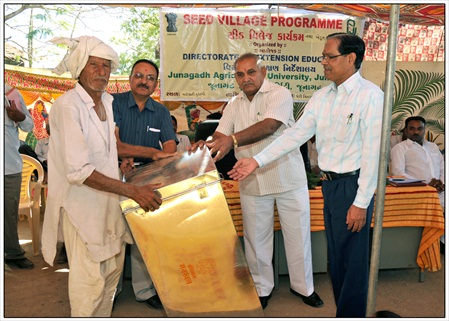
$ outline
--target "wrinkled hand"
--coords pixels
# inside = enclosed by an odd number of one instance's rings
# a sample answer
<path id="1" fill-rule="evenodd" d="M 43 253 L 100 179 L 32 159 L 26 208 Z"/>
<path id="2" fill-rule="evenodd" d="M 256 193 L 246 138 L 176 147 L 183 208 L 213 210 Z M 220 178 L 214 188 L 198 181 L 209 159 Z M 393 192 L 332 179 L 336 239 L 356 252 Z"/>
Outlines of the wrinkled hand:
<path id="1" fill-rule="evenodd" d="M 15 104 L 15 101 L 10 101 L 11 105 L 10 107 L 5 107 L 8 117 L 13 121 L 17 122 L 21 122 L 25 120 L 26 118 L 25 114 L 21 112 Z"/>
<path id="2" fill-rule="evenodd" d="M 159 208 L 162 202 L 161 196 L 159 192 L 154 190 L 155 189 L 161 187 L 162 183 L 156 184 L 150 184 L 142 186 L 135 186 L 135 190 L 133 195 L 131 198 L 139 204 L 142 209 L 146 212 L 150 211 L 154 211 Z"/>
<path id="3" fill-rule="evenodd" d="M 123 174 L 125 174 L 131 171 L 134 167 L 134 163 L 133 158 L 123 158 L 120 165 L 120 169 Z"/>
<path id="4" fill-rule="evenodd" d="M 348 211 L 346 220 L 346 224 L 348 225 L 347 229 L 352 231 L 353 232 L 360 232 L 361 229 L 365 226 L 366 222 L 366 216 L 367 210 L 362 208 L 360 208 L 352 204 Z"/>
<path id="5" fill-rule="evenodd" d="M 259 166 L 255 159 L 253 158 L 244 158 L 237 161 L 232 170 L 228 172 L 228 175 L 234 180 L 240 181 L 244 179 L 254 172 Z"/>
<path id="6" fill-rule="evenodd" d="M 223 136 L 213 139 L 209 140 L 206 142 L 206 146 L 210 149 L 210 153 L 214 156 L 213 158 L 214 162 L 216 162 L 222 159 L 233 148 L 233 141 L 231 137 L 223 135 Z"/>
<path id="7" fill-rule="evenodd" d="M 443 192 L 445 190 L 445 186 L 443 182 L 441 180 L 434 178 L 432 178 L 428 185 L 433 187 L 437 189 L 438 193 Z"/>

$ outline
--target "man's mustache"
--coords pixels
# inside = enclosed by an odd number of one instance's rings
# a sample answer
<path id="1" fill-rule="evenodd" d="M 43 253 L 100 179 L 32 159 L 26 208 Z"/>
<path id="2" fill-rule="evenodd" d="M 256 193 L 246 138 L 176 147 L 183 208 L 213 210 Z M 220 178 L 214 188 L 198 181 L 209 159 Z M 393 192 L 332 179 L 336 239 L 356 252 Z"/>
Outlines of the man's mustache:
<path id="1" fill-rule="evenodd" d="M 106 77 L 100 76 L 99 77 L 95 77 L 94 80 L 102 80 L 108 82 L 108 79 Z"/>
<path id="2" fill-rule="evenodd" d="M 138 87 L 142 87 L 146 89 L 149 89 L 148 85 L 144 84 L 145 83 L 141 83 L 136 86 Z"/>

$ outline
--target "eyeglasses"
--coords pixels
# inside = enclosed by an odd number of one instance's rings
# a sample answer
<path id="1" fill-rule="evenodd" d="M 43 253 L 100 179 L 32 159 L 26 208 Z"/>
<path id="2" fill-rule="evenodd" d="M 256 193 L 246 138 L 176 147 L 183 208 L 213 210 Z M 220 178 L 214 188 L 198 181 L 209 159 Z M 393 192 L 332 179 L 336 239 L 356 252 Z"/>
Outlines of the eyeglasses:
<path id="1" fill-rule="evenodd" d="M 154 82 L 156 81 L 156 77 L 153 77 L 155 76 L 148 74 L 150 75 L 145 75 L 139 72 L 137 72 L 132 75 L 132 76 L 139 80 L 141 80 L 145 79 L 146 82 Z"/>
<path id="2" fill-rule="evenodd" d="M 322 61 L 324 60 L 328 60 L 328 61 L 341 56 L 345 56 L 348 54 L 341 54 L 332 56 L 328 55 L 325 55 L 321 56 Z"/>

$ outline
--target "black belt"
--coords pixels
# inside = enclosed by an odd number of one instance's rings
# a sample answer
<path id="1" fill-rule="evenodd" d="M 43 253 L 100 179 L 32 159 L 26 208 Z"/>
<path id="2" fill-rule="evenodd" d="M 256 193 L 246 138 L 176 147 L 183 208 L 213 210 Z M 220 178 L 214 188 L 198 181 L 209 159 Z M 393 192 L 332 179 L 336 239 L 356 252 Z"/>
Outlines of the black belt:
<path id="1" fill-rule="evenodd" d="M 329 181 L 334 180 L 345 177 L 357 175 L 360 173 L 360 169 L 354 171 L 343 173 L 337 173 L 329 171 L 328 172 L 322 171 L 322 178 L 323 180 L 327 180 Z"/>

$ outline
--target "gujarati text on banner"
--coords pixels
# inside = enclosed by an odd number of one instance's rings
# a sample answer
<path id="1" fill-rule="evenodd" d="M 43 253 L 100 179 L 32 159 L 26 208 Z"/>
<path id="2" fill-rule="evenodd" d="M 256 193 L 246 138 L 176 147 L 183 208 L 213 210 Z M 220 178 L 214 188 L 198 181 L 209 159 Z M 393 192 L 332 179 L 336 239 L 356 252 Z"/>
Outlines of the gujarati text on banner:
<path id="1" fill-rule="evenodd" d="M 323 69 L 320 62 L 326 35 L 337 32 L 345 32 L 362 35 L 363 29 L 363 19 L 339 14 L 320 13 L 300 10 L 282 9 L 277 10 L 231 9 L 208 9 L 162 8 L 160 12 L 161 40 L 161 100 L 182 101 L 188 100 L 203 101 L 227 101 L 240 91 L 234 77 L 234 61 L 240 55 L 247 52 L 253 52 L 259 55 L 267 69 L 267 78 L 271 81 L 290 89 L 294 101 L 307 101 L 315 91 L 330 83 L 323 77 Z"/>

